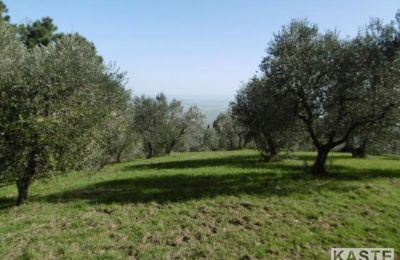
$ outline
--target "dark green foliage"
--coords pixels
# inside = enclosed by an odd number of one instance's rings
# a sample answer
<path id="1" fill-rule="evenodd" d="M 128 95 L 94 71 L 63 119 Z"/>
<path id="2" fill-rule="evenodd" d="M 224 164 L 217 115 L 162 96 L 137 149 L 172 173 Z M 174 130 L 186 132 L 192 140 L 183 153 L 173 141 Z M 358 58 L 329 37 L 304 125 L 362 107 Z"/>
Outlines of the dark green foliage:
<path id="1" fill-rule="evenodd" d="M 165 116 L 168 110 L 168 105 L 166 97 L 164 94 L 159 94 L 156 98 L 152 98 L 143 96 L 139 97 L 136 97 L 134 102 L 135 106 L 134 124 L 136 130 L 142 138 L 143 145 L 143 149 L 147 158 L 150 158 L 159 154 L 165 153 L 162 137 L 165 125 L 166 125 L 166 118 Z"/>
<path id="2" fill-rule="evenodd" d="M 371 26 L 365 33 L 361 33 L 353 39 L 341 40 L 336 32 L 320 33 L 317 26 L 302 20 L 296 20 L 282 28 L 281 32 L 276 35 L 268 50 L 268 55 L 261 64 L 261 68 L 267 78 L 271 79 L 294 101 L 296 117 L 302 121 L 318 152 L 317 158 L 312 171 L 317 174 L 325 174 L 325 164 L 329 151 L 347 141 L 354 131 L 362 127 L 370 127 L 377 124 L 381 124 L 393 113 L 398 109 L 400 97 L 399 84 L 399 72 L 398 51 L 393 54 L 387 52 L 386 44 L 380 44 L 386 40 L 387 27 Z"/>
<path id="3" fill-rule="evenodd" d="M 53 22 L 52 18 L 48 17 L 45 17 L 40 20 L 35 21 L 31 24 L 23 25 L 18 25 L 18 34 L 19 38 L 28 48 L 32 48 L 39 45 L 46 46 L 53 42 L 57 37 L 55 33 L 57 30 L 57 26 Z"/>
<path id="4" fill-rule="evenodd" d="M 276 158 L 281 148 L 288 148 L 298 135 L 300 129 L 296 129 L 295 104 L 291 98 L 285 93 L 280 91 L 280 86 L 276 85 L 271 79 L 259 79 L 255 77 L 236 94 L 235 101 L 231 103 L 232 115 L 243 127 L 247 129 L 248 134 L 255 140 L 256 145 L 266 160 L 272 160 Z"/>
<path id="5" fill-rule="evenodd" d="M 117 122 L 116 117 L 125 110 L 130 96 L 124 88 L 124 74 L 112 68 L 107 68 L 101 61 L 93 45 L 76 36 L 64 36 L 49 46 L 40 45 L 27 48 L 16 40 L 14 28 L 6 24 L 0 24 L 1 37 L 0 54 L 0 67 L 2 71 L 0 78 L 0 92 L 2 96 L 0 107 L 0 154 L 2 161 L 0 172 L 0 178 L 3 182 L 16 181 L 20 194 L 17 204 L 21 204 L 26 200 L 29 186 L 35 179 L 66 170 L 85 168 L 97 168 L 105 163 L 108 157 L 106 142 L 108 138 L 114 138 L 114 133 L 118 127 L 109 127 Z"/>
<path id="6" fill-rule="evenodd" d="M 217 135 L 218 139 L 218 149 L 223 150 L 230 150 L 239 149 L 243 147 L 247 144 L 249 136 L 248 130 L 247 126 L 241 125 L 232 115 L 231 111 L 226 112 L 221 112 L 213 123 L 213 128 Z"/>
<path id="7" fill-rule="evenodd" d="M 10 16 L 8 14 L 8 9 L 6 5 L 5 5 L 3 1 L 0 1 L 0 22 L 4 21 L 5 22 L 9 22 L 10 20 Z"/>

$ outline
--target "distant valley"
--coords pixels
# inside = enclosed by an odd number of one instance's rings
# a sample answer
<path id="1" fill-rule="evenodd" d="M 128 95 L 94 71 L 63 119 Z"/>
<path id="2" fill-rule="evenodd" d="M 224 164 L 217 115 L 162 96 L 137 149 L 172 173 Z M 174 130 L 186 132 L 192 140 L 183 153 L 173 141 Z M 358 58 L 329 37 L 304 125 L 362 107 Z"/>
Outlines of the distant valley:
<path id="1" fill-rule="evenodd" d="M 189 97 L 191 98 L 179 98 L 177 99 L 181 100 L 184 107 L 187 108 L 194 105 L 200 108 L 203 113 L 204 113 L 206 117 L 205 122 L 208 124 L 212 124 L 213 121 L 217 118 L 218 114 L 227 110 L 229 105 L 229 102 L 233 99 L 227 98 L 229 97 L 224 98 L 218 97 L 213 98 L 199 97 L 198 98 L 194 97 Z"/>

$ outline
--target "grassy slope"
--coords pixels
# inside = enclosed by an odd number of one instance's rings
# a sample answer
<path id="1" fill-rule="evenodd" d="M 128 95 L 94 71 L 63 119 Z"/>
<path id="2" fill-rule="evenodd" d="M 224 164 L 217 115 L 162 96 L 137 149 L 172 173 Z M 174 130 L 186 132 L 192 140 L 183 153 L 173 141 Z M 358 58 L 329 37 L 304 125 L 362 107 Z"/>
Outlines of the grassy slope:
<path id="1" fill-rule="evenodd" d="M 256 151 L 237 151 L 233 152 L 212 152 L 179 154 L 150 160 L 144 160 L 112 165 L 95 174 L 73 173 L 34 183 L 31 192 L 31 202 L 20 208 L 8 207 L 16 197 L 14 186 L 0 188 L 0 258 L 14 258 L 22 256 L 37 258 L 65 257 L 72 258 L 94 257 L 123 258 L 128 257 L 146 259 L 183 257 L 192 259 L 200 257 L 215 258 L 238 258 L 247 256 L 251 258 L 327 258 L 331 247 L 393 247 L 400 254 L 400 159 L 385 157 L 371 157 L 365 160 L 355 160 L 343 154 L 335 154 L 328 164 L 335 177 L 324 179 L 314 179 L 303 172 L 305 161 L 313 158 L 313 153 L 298 153 L 279 163 L 267 164 L 259 160 Z"/>

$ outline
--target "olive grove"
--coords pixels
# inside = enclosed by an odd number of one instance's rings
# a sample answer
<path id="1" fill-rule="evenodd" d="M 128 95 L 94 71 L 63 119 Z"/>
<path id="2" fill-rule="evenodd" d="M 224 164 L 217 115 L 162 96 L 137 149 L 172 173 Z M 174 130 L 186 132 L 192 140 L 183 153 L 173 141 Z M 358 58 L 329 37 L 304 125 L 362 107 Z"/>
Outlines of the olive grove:
<path id="1" fill-rule="evenodd" d="M 353 38 L 342 39 L 336 31 L 320 32 L 318 26 L 305 20 L 293 20 L 289 25 L 283 26 L 281 31 L 275 35 L 260 66 L 263 76 L 258 80 L 254 80 L 238 93 L 233 104 L 234 112 L 247 126 L 256 125 L 257 118 L 261 118 L 261 125 L 266 125 L 270 134 L 273 129 L 280 134 L 271 139 L 285 138 L 285 133 L 291 126 L 301 122 L 302 127 L 312 141 L 317 151 L 317 156 L 312 170 L 314 174 L 322 175 L 326 173 L 325 164 L 329 152 L 336 147 L 346 144 L 357 134 L 364 133 L 370 129 L 377 129 L 392 128 L 399 122 L 400 88 L 400 34 L 399 21 L 384 25 L 380 20 L 373 20 L 366 28 Z M 254 95 L 250 90 L 256 81 L 267 82 L 259 88 L 274 94 L 263 96 L 258 93 Z M 249 100 L 260 97 L 259 108 L 253 108 L 257 102 Z M 259 135 L 265 132 L 265 128 L 254 131 Z M 289 136 L 303 133 L 303 131 L 294 131 Z M 270 100 L 276 94 L 278 99 Z"/>

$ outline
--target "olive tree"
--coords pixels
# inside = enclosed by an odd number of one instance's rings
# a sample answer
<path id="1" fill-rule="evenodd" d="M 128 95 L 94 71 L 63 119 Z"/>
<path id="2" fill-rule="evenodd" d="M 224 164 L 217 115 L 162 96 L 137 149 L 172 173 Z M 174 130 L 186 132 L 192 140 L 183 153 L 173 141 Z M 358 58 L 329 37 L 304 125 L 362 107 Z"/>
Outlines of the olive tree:
<path id="1" fill-rule="evenodd" d="M 197 107 L 191 107 L 186 111 L 185 111 L 180 101 L 174 99 L 170 102 L 168 102 L 167 97 L 161 93 L 154 98 L 142 96 L 135 98 L 135 107 L 134 124 L 136 130 L 142 138 L 143 148 L 147 158 L 150 158 L 156 155 L 172 152 L 176 147 L 180 146 L 191 133 L 195 129 L 202 124 L 204 116 Z"/>
<path id="2" fill-rule="evenodd" d="M 169 105 L 169 111 L 167 117 L 167 125 L 164 132 L 165 140 L 164 138 L 166 153 L 169 154 L 175 149 L 180 146 L 185 146 L 184 144 L 190 141 L 190 138 L 197 134 L 196 131 L 203 126 L 205 117 L 203 113 L 195 106 L 190 106 L 186 112 L 180 102 L 174 101 Z"/>
<path id="3" fill-rule="evenodd" d="M 290 98 L 285 93 L 281 93 L 279 88 L 273 83 L 271 79 L 259 78 L 254 77 L 249 83 L 239 90 L 236 96 L 235 101 L 231 103 L 231 107 L 233 116 L 240 124 L 247 127 L 250 134 L 255 141 L 257 147 L 266 160 L 274 160 L 277 156 L 280 149 L 288 146 L 295 138 L 295 131 L 296 119 L 294 111 L 294 104 Z"/>
<path id="4" fill-rule="evenodd" d="M 134 125 L 133 121 L 134 115 L 134 111 L 133 106 L 129 105 L 127 107 L 123 107 L 117 110 L 110 114 L 108 120 L 105 120 L 104 125 L 101 129 L 103 130 L 105 136 L 103 145 L 104 149 L 106 161 L 103 162 L 113 161 L 120 162 L 125 151 L 134 144 L 136 140 L 136 136 L 134 130 L 133 131 Z"/>
<path id="5" fill-rule="evenodd" d="M 205 125 L 202 126 L 197 128 L 191 135 L 189 146 L 187 150 L 192 151 L 211 151 L 218 150 L 218 135 L 215 130 L 214 128 L 210 127 L 210 125 L 205 126 Z"/>
<path id="6" fill-rule="evenodd" d="M 369 154 L 375 154 L 377 155 L 387 153 L 395 153 L 399 151 L 399 141 L 400 117 L 396 115 L 397 120 L 390 118 L 379 124 L 370 125 L 367 127 L 362 127 L 354 132 L 350 137 L 341 151 L 344 152 L 351 152 L 353 157 L 361 158 L 365 158 Z"/>
<path id="7" fill-rule="evenodd" d="M 142 143 L 143 148 L 146 158 L 152 158 L 152 157 L 162 153 L 163 141 L 163 132 L 167 124 L 165 115 L 166 115 L 168 108 L 167 97 L 163 94 L 159 94 L 154 98 L 142 96 L 134 98 L 134 123 L 135 131 L 140 135 Z"/>
<path id="8" fill-rule="evenodd" d="M 372 19 L 370 23 L 366 28 L 364 32 L 357 37 L 355 41 L 359 44 L 362 43 L 368 43 L 373 46 L 373 52 L 367 65 L 370 73 L 370 81 L 373 83 L 382 82 L 382 79 L 394 81 L 395 88 L 397 77 L 393 77 L 392 73 L 396 73 L 396 67 L 399 63 L 400 39 L 400 10 L 396 15 L 396 20 L 388 24 L 384 24 L 380 19 Z M 360 157 L 365 157 L 369 151 L 373 153 L 381 153 L 391 151 L 396 139 L 397 130 L 400 119 L 400 114 L 399 107 L 395 105 L 391 110 L 384 118 L 380 118 L 379 122 L 374 122 L 365 126 L 361 127 L 354 132 L 347 143 L 345 148 L 353 153 L 353 156 Z"/>
<path id="9" fill-rule="evenodd" d="M 1 37 L 0 51 L 2 67 L 8 67 L 3 71 L 10 73 L 1 73 L 0 84 L 2 97 L 1 108 L 1 128 L 2 162 L 1 176 L 4 180 L 16 182 L 18 190 L 17 206 L 24 203 L 28 196 L 28 191 L 31 184 L 35 179 L 62 171 L 99 165 L 93 160 L 99 158 L 94 154 L 99 154 L 97 148 L 99 139 L 96 135 L 99 126 L 104 122 L 106 109 L 99 109 L 112 99 L 110 86 L 104 78 L 109 78 L 107 68 L 101 61 L 92 46 L 72 37 L 65 37 L 56 43 L 46 46 L 37 46 L 28 50 L 17 41 L 15 34 L 9 27 L 0 23 Z"/>
<path id="10" fill-rule="evenodd" d="M 0 21 L 0 93 L 1 97 L 0 108 L 0 178 L 1 183 L 12 181 L 13 166 L 18 162 L 18 156 L 23 156 L 15 150 L 23 150 L 23 145 L 18 140 L 18 134 L 13 135 L 12 132 L 22 132 L 22 125 L 17 124 L 21 117 L 19 111 L 24 104 L 24 97 L 19 95 L 24 92 L 23 78 L 24 74 L 21 69 L 25 64 L 28 54 L 24 46 L 17 41 L 14 28 L 5 23 Z"/>
<path id="11" fill-rule="evenodd" d="M 263 60 L 261 67 L 266 76 L 272 78 L 295 103 L 296 116 L 302 121 L 318 152 L 312 171 L 316 174 L 326 174 L 325 164 L 328 154 L 334 147 L 344 144 L 355 130 L 362 127 L 379 123 L 397 108 L 399 104 L 399 65 L 398 59 L 388 60 L 384 54 L 384 50 L 378 43 L 379 35 L 366 33 L 358 35 L 357 38 L 344 40 L 339 37 L 338 33 L 331 31 L 320 33 L 318 27 L 303 20 L 295 20 L 276 34 L 268 49 L 268 55 Z"/>
<path id="12" fill-rule="evenodd" d="M 232 115 L 232 111 L 221 112 L 213 123 L 213 128 L 217 134 L 218 138 L 218 149 L 225 149 L 232 150 L 242 148 L 245 144 L 247 140 L 246 138 L 248 132 L 246 127 L 240 124 L 235 119 Z"/>

